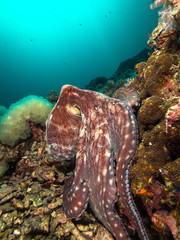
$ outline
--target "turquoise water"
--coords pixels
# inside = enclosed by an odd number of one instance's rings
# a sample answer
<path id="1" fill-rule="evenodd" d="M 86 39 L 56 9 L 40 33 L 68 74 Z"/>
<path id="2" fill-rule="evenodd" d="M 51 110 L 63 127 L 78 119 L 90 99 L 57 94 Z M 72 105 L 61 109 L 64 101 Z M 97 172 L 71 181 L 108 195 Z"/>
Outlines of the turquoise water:
<path id="1" fill-rule="evenodd" d="M 30 94 L 35 94 L 39 96 L 45 96 L 52 90 L 59 92 L 62 85 L 67 84 L 71 84 L 81 88 L 88 84 L 94 78 L 100 76 L 110 77 L 118 67 L 120 62 L 135 55 L 147 46 L 148 34 L 152 32 L 156 25 L 158 20 L 157 11 L 148 9 L 152 1 L 148 0 L 75 0 L 53 0 L 49 1 L 35 0 L 8 0 L 0 0 L 0 105 L 8 106 L 12 103 Z"/>

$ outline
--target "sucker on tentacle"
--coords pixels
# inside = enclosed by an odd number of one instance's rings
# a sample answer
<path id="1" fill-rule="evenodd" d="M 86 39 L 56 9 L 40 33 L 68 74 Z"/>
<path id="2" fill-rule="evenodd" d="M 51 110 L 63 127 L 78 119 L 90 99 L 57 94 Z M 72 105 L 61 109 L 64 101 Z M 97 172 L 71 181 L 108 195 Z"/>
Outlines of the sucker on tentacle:
<path id="1" fill-rule="evenodd" d="M 137 148 L 138 129 L 136 120 L 131 107 L 136 106 L 139 99 L 134 90 L 125 87 L 125 98 L 122 100 L 111 98 L 99 93 L 87 90 L 82 90 L 69 85 L 66 85 L 62 87 L 59 99 L 52 111 L 47 121 L 46 140 L 48 145 L 49 153 L 53 156 L 55 160 L 66 160 L 76 156 L 76 164 L 74 176 L 67 180 L 64 187 L 64 194 L 63 198 L 64 209 L 67 217 L 72 218 L 79 217 L 86 208 L 89 201 L 95 214 L 104 225 L 114 236 L 118 240 L 125 240 L 130 238 L 123 223 L 115 211 L 114 205 L 119 195 L 131 219 L 135 226 L 141 240 L 149 240 L 140 216 L 133 199 L 130 188 L 129 177 L 130 166 Z M 129 97 L 128 92 L 134 98 L 133 102 Z M 119 95 L 122 95 L 123 91 L 121 88 Z"/>

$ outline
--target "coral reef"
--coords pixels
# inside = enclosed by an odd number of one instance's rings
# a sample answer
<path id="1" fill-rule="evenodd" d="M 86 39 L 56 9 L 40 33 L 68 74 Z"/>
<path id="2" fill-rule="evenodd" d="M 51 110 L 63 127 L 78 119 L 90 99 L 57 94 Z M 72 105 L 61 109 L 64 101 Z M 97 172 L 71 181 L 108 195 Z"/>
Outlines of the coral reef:
<path id="1" fill-rule="evenodd" d="M 135 73 L 134 68 L 136 64 L 143 61 L 147 61 L 148 58 L 151 51 L 151 49 L 146 48 L 133 57 L 121 62 L 118 68 L 114 74 L 109 78 L 102 77 L 98 77 L 92 80 L 89 84 L 84 87 L 87 89 L 89 89 L 95 91 L 101 92 L 109 96 L 112 96 L 115 91 L 119 88 L 123 86 L 127 81 L 127 79 L 134 77 L 135 77 Z"/>
<path id="2" fill-rule="evenodd" d="M 147 61 L 148 58 L 151 51 L 151 49 L 145 48 L 143 50 L 133 57 L 126 60 L 122 62 L 121 63 L 116 71 L 111 78 L 118 79 L 116 80 L 122 79 L 126 79 L 132 77 L 132 74 L 134 74 L 134 67 L 137 63 Z"/>
<path id="3" fill-rule="evenodd" d="M 180 56 L 180 50 L 177 41 L 177 24 L 174 24 L 170 34 L 168 27 L 161 31 L 161 36 L 164 41 L 159 41 L 160 38 L 154 38 L 155 44 L 151 47 L 156 48 L 147 61 L 137 64 L 135 68 L 137 76 L 129 82 L 130 86 L 138 90 L 142 101 L 141 106 L 137 115 L 139 127 L 140 143 L 135 159 L 135 163 L 132 167 L 131 172 L 132 182 L 131 186 L 134 193 L 140 197 L 153 224 L 152 227 L 157 230 L 153 237 L 164 239 L 179 239 L 178 228 L 180 222 L 179 209 L 179 194 L 178 189 L 180 186 L 179 176 L 180 168 L 180 148 L 179 144 L 180 140 Z M 176 13 L 179 17 L 180 11 L 180 7 L 176 5 L 170 5 L 168 0 L 162 11 L 170 11 L 174 13 L 173 9 L 176 7 Z M 159 24 L 162 28 L 162 15 L 160 12 L 160 18 Z M 149 42 L 153 40 L 151 35 Z M 171 19 L 173 23 L 177 20 Z M 163 37 L 166 33 L 166 38 Z"/>
<path id="4" fill-rule="evenodd" d="M 180 15 L 179 11 L 180 7 L 180 3 L 179 0 L 157 0 L 149 7 L 152 9 L 156 8 L 162 5 L 163 4 L 162 8 L 159 12 L 159 18 L 158 25 L 154 30 L 150 36 L 148 43 L 148 45 L 152 48 L 160 49 L 164 49 L 168 48 L 177 43 L 178 44 L 180 25 Z"/>

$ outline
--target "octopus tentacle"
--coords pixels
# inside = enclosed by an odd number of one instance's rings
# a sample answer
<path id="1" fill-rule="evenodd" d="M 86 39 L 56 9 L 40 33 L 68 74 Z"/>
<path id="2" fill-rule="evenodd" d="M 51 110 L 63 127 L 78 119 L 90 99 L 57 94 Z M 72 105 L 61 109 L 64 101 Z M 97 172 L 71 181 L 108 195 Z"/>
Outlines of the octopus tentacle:
<path id="1" fill-rule="evenodd" d="M 95 142 L 96 139 L 98 144 L 92 147 L 99 150 L 94 156 L 94 150 L 91 154 L 91 159 L 87 162 L 91 162 L 91 180 L 88 184 L 90 192 L 90 200 L 92 208 L 96 215 L 103 224 L 108 229 L 113 233 L 117 240 L 126 240 L 130 239 L 124 226 L 122 222 L 115 211 L 114 204 L 117 200 L 117 190 L 115 176 L 115 166 L 114 143 L 117 140 L 112 141 L 112 136 L 117 134 L 116 130 L 117 123 L 113 121 L 105 120 L 105 114 L 107 117 L 107 110 L 110 119 L 114 115 L 115 107 L 114 103 L 106 106 L 106 111 L 102 112 L 100 111 L 101 114 L 98 114 L 98 110 L 97 108 L 96 117 L 97 115 L 100 123 L 95 126 L 90 125 L 89 128 L 93 129 L 90 135 L 89 142 Z M 111 130 L 114 129 L 114 131 Z"/>
<path id="2" fill-rule="evenodd" d="M 111 154 L 112 152 L 110 142 L 105 139 L 108 135 L 108 128 L 107 123 L 103 122 L 105 123 L 102 125 L 101 124 L 96 126 L 93 130 L 89 136 L 89 140 L 95 139 L 99 139 L 95 146 L 92 145 L 88 146 L 87 144 L 86 149 L 90 148 L 91 149 L 92 149 L 91 155 L 88 155 L 87 163 L 86 167 L 88 172 L 90 173 L 90 177 L 88 181 L 88 185 L 90 190 L 90 200 L 93 204 L 93 209 L 96 215 L 99 219 L 101 221 L 106 225 L 107 225 L 108 220 L 105 209 L 105 205 L 107 205 L 107 200 L 104 196 L 107 189 L 108 173 L 109 166 L 111 159 Z M 110 194 L 111 192 L 113 199 L 115 194 L 116 189 L 112 186 L 111 190 L 110 188 Z M 98 153 L 94 151 L 94 147 L 98 149 Z"/>
<path id="3" fill-rule="evenodd" d="M 128 240 L 130 239 L 127 232 L 125 227 L 119 216 L 118 216 L 116 210 L 115 212 L 114 204 L 117 200 L 117 190 L 115 178 L 115 170 L 113 166 L 113 163 L 115 163 L 112 161 L 109 166 L 109 171 L 107 176 L 106 191 L 103 198 L 108 199 L 105 204 L 105 212 L 107 216 L 107 223 L 105 224 L 104 224 L 112 233 L 113 231 L 113 233 L 117 240 Z M 112 189 L 114 189 L 113 195 L 112 193 Z M 109 223 L 109 226 L 106 226 L 107 224 L 108 223 Z"/>
<path id="4" fill-rule="evenodd" d="M 125 110 L 128 114 L 125 115 L 123 119 L 124 123 L 123 124 L 123 129 L 121 137 L 124 144 L 123 145 L 120 152 L 117 163 L 116 175 L 118 190 L 120 194 L 123 203 L 126 207 L 128 213 L 131 218 L 132 221 L 136 227 L 136 229 L 141 239 L 146 240 L 150 239 L 148 237 L 141 218 L 137 208 L 134 202 L 132 194 L 130 188 L 130 169 L 131 163 L 135 154 L 137 146 L 137 124 L 136 120 L 134 116 L 131 112 L 131 110 L 129 107 Z"/>
<path id="5" fill-rule="evenodd" d="M 74 185 L 73 182 L 73 177 L 72 177 L 67 180 L 66 180 L 64 188 L 63 197 L 63 207 L 66 214 L 68 218 L 74 218 L 79 217 L 86 208 L 87 206 L 89 195 L 89 190 L 87 186 L 86 182 L 82 182 L 78 184 Z"/>
<path id="6" fill-rule="evenodd" d="M 94 176 L 97 176 L 97 182 L 98 183 L 94 184 L 95 182 L 93 178 L 93 174 L 92 173 L 91 179 L 92 183 L 88 183 L 90 191 L 90 200 L 91 206 L 95 214 L 98 218 L 111 233 L 112 231 L 117 240 L 119 239 L 127 240 L 129 239 L 125 228 L 123 224 L 117 214 L 114 207 L 114 203 L 115 203 L 117 199 L 117 195 L 116 194 L 117 190 L 114 175 L 115 175 L 114 162 L 113 160 L 114 158 L 112 154 L 112 150 L 111 149 L 106 147 L 106 151 L 102 148 L 99 152 L 95 160 L 99 165 L 99 157 L 105 156 L 103 158 L 103 166 L 98 166 L 96 169 Z M 110 153 L 111 157 L 108 156 Z M 96 185 L 96 187 L 94 186 L 92 185 Z"/>
<path id="7" fill-rule="evenodd" d="M 84 150 L 85 150 L 83 147 L 86 140 L 85 128 L 87 127 L 82 124 L 81 126 L 78 146 L 79 146 L 77 151 L 76 158 L 76 165 L 74 177 L 69 178 L 66 182 L 64 187 L 63 200 L 63 206 L 66 214 L 68 218 L 75 218 L 80 216 L 85 209 L 86 209 L 89 198 L 89 189 L 85 180 L 85 175 L 84 177 L 82 173 L 86 171 L 84 171 L 85 167 L 84 165 L 86 161 L 86 156 Z"/>
<path id="8" fill-rule="evenodd" d="M 114 92 L 114 93 L 112 97 L 115 98 L 120 99 L 122 101 L 126 102 L 133 110 L 137 108 L 140 104 L 140 98 L 138 93 L 136 89 L 129 87 L 123 87 L 118 89 Z"/>

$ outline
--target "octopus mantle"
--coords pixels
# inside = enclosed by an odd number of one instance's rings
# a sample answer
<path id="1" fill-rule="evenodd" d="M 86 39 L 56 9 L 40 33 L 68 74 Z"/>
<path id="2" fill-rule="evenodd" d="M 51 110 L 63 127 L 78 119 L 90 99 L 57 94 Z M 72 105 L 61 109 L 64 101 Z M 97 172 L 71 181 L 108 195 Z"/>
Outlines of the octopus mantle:
<path id="1" fill-rule="evenodd" d="M 67 180 L 65 184 L 63 202 L 65 212 L 68 218 L 74 218 L 79 217 L 86 208 L 89 201 L 91 206 L 95 214 L 108 230 L 114 235 L 117 240 L 121 239 L 125 240 L 130 239 L 122 221 L 115 211 L 114 205 L 119 195 L 138 232 L 140 239 L 148 239 L 145 229 L 131 193 L 129 179 L 129 172 L 132 161 L 137 148 L 138 129 L 136 119 L 130 106 L 132 101 L 121 101 L 117 99 L 111 98 L 99 93 L 87 90 L 82 90 L 69 85 L 64 85 L 61 90 L 60 96 L 47 121 L 47 126 L 46 139 L 48 146 L 49 153 L 53 156 L 55 160 L 68 160 L 76 155 L 76 164 L 74 176 Z M 125 88 L 124 92 L 127 96 L 130 92 L 132 96 L 132 90 Z"/>

